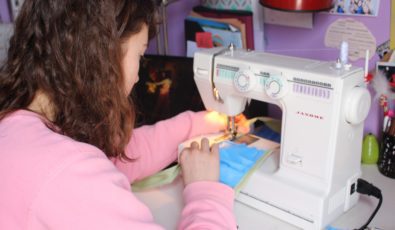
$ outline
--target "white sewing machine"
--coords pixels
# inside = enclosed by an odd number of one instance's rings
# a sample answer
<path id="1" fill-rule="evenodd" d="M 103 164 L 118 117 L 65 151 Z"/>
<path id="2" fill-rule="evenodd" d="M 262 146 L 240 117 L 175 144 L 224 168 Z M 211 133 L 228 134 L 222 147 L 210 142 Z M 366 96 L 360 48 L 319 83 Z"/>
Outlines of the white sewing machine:
<path id="1" fill-rule="evenodd" d="M 232 116 L 242 113 L 249 98 L 278 105 L 282 110 L 281 154 L 278 167 L 272 174 L 260 169 L 253 174 L 236 199 L 241 202 L 304 229 L 323 229 L 357 202 L 359 197 L 356 191 L 357 180 L 361 175 L 360 163 L 363 132 L 363 122 L 367 116 L 371 101 L 370 94 L 365 87 L 363 70 L 338 63 L 312 60 L 253 51 L 214 48 L 195 53 L 194 62 L 194 78 L 206 108 Z"/>

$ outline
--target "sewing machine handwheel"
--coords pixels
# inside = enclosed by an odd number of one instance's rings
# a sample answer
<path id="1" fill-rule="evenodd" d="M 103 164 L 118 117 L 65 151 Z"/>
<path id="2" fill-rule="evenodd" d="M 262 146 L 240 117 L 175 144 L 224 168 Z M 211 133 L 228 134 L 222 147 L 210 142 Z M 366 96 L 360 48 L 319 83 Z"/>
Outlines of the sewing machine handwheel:
<path id="1" fill-rule="evenodd" d="M 371 103 L 371 97 L 369 92 L 366 88 L 360 87 L 356 87 L 351 90 L 351 91 L 348 96 L 347 100 L 345 104 L 345 117 L 347 122 L 355 125 L 359 124 L 365 120 L 369 112 Z"/>

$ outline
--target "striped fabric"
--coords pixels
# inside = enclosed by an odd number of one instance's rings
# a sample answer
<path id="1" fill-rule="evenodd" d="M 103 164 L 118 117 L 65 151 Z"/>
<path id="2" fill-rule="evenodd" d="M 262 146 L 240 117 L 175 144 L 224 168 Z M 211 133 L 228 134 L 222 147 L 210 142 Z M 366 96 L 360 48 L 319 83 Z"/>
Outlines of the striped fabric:
<path id="1" fill-rule="evenodd" d="M 201 0 L 201 4 L 206 7 L 215 9 L 224 10 L 241 10 L 252 11 L 252 5 L 251 1 L 253 0 Z"/>

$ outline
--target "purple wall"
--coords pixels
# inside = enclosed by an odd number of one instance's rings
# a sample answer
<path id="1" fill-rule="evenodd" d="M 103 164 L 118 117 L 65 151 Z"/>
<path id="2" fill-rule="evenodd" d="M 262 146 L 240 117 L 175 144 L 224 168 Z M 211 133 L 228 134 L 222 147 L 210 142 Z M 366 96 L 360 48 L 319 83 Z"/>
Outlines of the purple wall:
<path id="1" fill-rule="evenodd" d="M 169 51 L 168 55 L 181 56 L 185 56 L 186 52 L 185 36 L 184 29 L 184 20 L 192 9 L 195 6 L 200 4 L 200 0 L 180 0 L 171 4 L 167 7 L 168 43 Z M 157 54 L 157 48 L 156 39 L 152 39 L 150 43 L 148 48 L 147 53 L 152 54 Z"/>
<path id="2" fill-rule="evenodd" d="M 8 1 L 6 0 L 0 0 L 0 22 L 5 23 L 7 23 L 11 22 L 11 18 L 8 6 Z"/>

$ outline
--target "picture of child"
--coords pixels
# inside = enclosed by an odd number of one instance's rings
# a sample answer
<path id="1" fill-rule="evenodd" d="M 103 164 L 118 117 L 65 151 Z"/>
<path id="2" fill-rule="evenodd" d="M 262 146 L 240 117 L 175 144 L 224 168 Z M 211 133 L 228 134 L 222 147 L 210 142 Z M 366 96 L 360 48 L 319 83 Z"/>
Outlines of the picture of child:
<path id="1" fill-rule="evenodd" d="M 339 0 L 337 3 L 335 9 L 336 7 L 336 12 L 339 13 L 345 13 L 345 0 Z"/>
<path id="2" fill-rule="evenodd" d="M 364 16 L 376 16 L 378 9 L 380 0 L 336 0 L 334 6 L 329 12 L 333 14 L 355 15 Z"/>
<path id="3" fill-rule="evenodd" d="M 350 11 L 355 14 L 372 14 L 371 5 L 371 0 L 353 0 L 351 4 L 351 9 Z"/>

